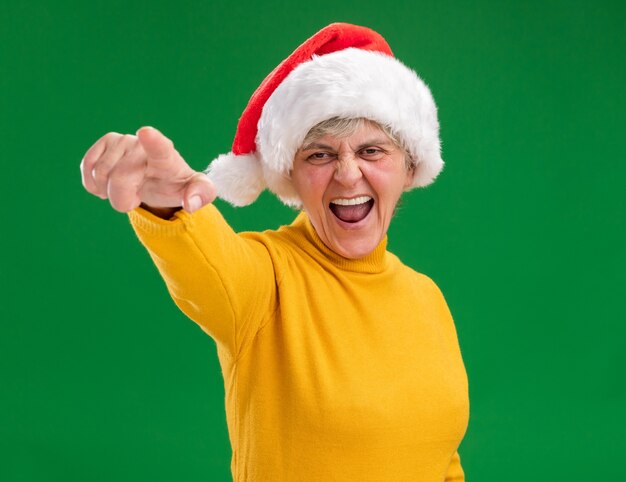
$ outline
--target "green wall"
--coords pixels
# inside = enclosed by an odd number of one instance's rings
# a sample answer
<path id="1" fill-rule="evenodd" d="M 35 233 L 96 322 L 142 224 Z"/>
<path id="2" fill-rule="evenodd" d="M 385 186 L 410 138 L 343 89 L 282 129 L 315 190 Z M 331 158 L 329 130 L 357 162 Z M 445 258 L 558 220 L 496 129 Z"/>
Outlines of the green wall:
<path id="1" fill-rule="evenodd" d="M 228 152 L 239 114 L 261 79 L 299 43 L 332 20 L 368 25 L 384 34 L 398 57 L 418 72 L 431 88 L 439 106 L 445 170 L 433 186 L 408 194 L 390 232 L 390 248 L 412 267 L 431 276 L 441 286 L 454 315 L 470 382 L 471 419 L 460 451 L 469 482 L 593 481 L 622 479 L 626 421 L 625 210 L 625 4 L 621 2 L 546 1 L 500 2 L 495 1 L 365 2 L 137 2 L 65 1 L 2 2 L 0 9 L 0 135 L 2 150 L 3 251 L 0 274 L 0 481 L 229 481 L 230 454 L 223 403 L 224 391 L 213 341 L 176 309 L 149 258 L 132 233 L 125 217 L 82 189 L 78 165 L 86 149 L 106 131 L 133 132 L 142 125 L 155 125 L 174 140 L 178 149 L 193 167 L 201 170 L 216 154 Z M 268 194 L 248 209 L 218 205 L 236 229 L 266 229 L 290 222 L 295 214 Z"/>

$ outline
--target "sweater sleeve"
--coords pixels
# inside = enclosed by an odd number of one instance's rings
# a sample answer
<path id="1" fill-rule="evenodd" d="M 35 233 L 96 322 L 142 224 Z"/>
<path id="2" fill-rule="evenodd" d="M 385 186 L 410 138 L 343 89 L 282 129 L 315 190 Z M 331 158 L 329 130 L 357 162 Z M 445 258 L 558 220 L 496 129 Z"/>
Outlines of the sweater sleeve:
<path id="1" fill-rule="evenodd" d="M 208 205 L 192 214 L 181 210 L 170 220 L 164 220 L 139 207 L 129 214 L 130 222 L 141 242 L 145 246 L 163 278 L 174 301 L 181 310 L 215 340 L 218 347 L 235 359 L 253 339 L 259 328 L 274 312 L 277 298 L 274 268 L 266 246 L 257 238 L 246 237 L 236 234 L 213 205 Z"/>
<path id="2" fill-rule="evenodd" d="M 451 459 L 446 475 L 445 482 L 464 482 L 465 480 L 464 472 L 461 465 L 460 456 L 456 450 Z"/>

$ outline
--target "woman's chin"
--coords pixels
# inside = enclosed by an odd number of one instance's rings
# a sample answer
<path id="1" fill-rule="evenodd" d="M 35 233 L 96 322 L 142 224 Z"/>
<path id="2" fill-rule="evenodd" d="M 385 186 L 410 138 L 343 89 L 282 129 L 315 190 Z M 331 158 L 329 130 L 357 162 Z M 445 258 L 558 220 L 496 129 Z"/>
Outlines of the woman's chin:
<path id="1" fill-rule="evenodd" d="M 375 250 L 379 243 L 364 239 L 356 239 L 354 240 L 346 240 L 339 243 L 332 243 L 335 245 L 330 247 L 334 252 L 347 259 L 360 259 L 370 254 Z"/>
<path id="2" fill-rule="evenodd" d="M 365 257 L 374 251 L 381 241 L 381 236 L 371 230 L 364 230 L 353 229 L 337 233 L 329 240 L 328 247 L 333 251 L 343 257 L 350 259 L 357 259 Z"/>
<path id="3" fill-rule="evenodd" d="M 350 259 L 358 259 L 366 256 L 375 250 L 382 238 L 377 230 L 377 223 L 375 222 L 373 209 L 365 218 L 355 222 L 347 222 L 340 219 L 331 212 L 330 215 L 330 223 L 333 227 L 327 231 L 331 239 L 324 240 L 326 245 L 333 251 L 343 257 Z"/>

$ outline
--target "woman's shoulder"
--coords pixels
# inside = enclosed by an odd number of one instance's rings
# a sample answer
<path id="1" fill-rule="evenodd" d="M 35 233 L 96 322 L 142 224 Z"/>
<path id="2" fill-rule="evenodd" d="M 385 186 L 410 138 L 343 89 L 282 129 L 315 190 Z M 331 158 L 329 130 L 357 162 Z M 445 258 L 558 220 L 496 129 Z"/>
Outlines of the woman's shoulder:
<path id="1" fill-rule="evenodd" d="M 414 268 L 406 264 L 395 255 L 390 253 L 397 275 L 402 277 L 406 281 L 423 290 L 427 290 L 439 296 L 443 296 L 440 288 L 433 276 L 422 271 Z"/>

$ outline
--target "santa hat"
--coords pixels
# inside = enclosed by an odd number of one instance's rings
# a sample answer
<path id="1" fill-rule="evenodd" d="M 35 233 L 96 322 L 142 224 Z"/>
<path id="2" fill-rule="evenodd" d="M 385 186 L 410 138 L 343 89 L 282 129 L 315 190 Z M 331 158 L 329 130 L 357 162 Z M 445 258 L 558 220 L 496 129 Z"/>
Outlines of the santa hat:
<path id="1" fill-rule="evenodd" d="M 239 121 L 231 153 L 221 155 L 210 164 L 206 172 L 216 186 L 219 197 L 237 206 L 252 204 L 266 187 L 290 206 L 300 206 L 301 202 L 289 178 L 294 156 L 310 129 L 320 122 L 334 117 L 349 118 L 367 118 L 386 126 L 399 138 L 415 164 L 414 188 L 431 184 L 442 168 L 437 109 L 429 89 L 415 72 L 394 58 L 389 46 L 381 35 L 367 28 L 343 23 L 335 23 L 326 27 L 307 40 L 269 74 L 253 94 Z"/>

